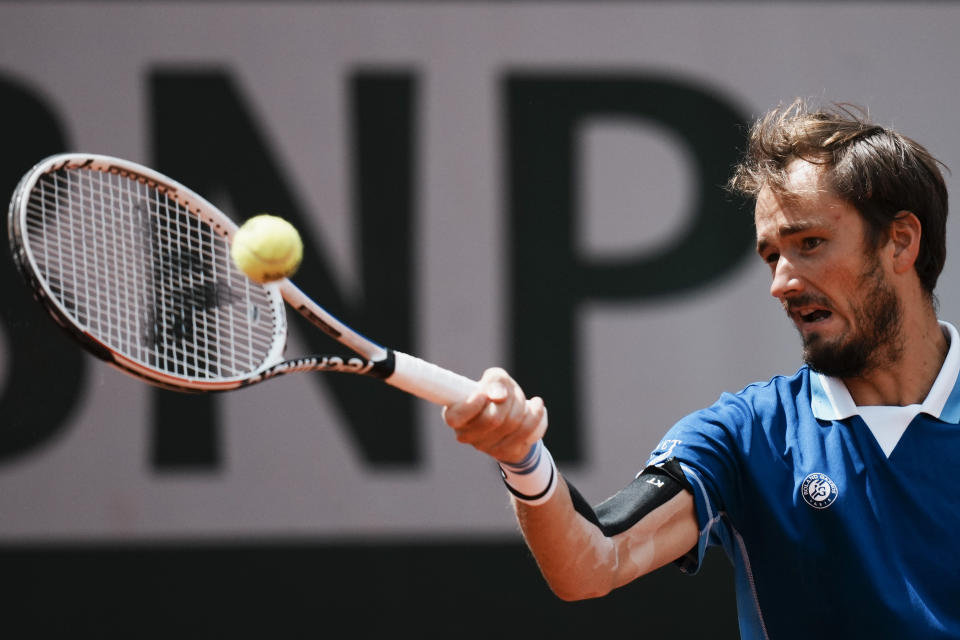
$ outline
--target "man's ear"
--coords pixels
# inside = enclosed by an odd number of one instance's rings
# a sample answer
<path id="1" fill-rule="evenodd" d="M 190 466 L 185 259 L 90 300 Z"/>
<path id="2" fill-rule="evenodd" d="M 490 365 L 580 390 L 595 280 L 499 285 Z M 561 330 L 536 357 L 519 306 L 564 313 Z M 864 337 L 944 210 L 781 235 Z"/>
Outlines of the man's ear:
<path id="1" fill-rule="evenodd" d="M 893 250 L 893 265 L 895 273 L 903 273 L 913 268 L 919 253 L 922 230 L 922 226 L 916 215 L 912 212 L 904 210 L 897 213 L 890 225 L 890 238 Z"/>

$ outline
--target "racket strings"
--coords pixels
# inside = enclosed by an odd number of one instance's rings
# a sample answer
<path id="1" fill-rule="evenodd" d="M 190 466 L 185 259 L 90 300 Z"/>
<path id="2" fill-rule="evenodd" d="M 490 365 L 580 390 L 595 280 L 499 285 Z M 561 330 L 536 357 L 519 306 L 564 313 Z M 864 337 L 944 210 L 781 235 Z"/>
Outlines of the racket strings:
<path id="1" fill-rule="evenodd" d="M 267 290 L 253 284 L 232 266 L 227 241 L 169 194 L 135 179 L 101 171 L 81 168 L 59 170 L 41 176 L 30 194 L 24 226 L 27 243 L 48 292 L 82 330 L 127 359 L 176 376 L 206 380 L 244 376 L 262 366 L 277 338 L 277 318 Z"/>

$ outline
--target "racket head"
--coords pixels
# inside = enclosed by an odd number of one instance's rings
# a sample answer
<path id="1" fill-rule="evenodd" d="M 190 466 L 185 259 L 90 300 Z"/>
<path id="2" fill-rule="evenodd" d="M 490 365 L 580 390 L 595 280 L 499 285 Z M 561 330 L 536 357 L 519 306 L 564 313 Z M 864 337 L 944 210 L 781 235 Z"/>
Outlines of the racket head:
<path id="1" fill-rule="evenodd" d="M 8 213 L 9 238 L 14 261 L 38 300 L 63 329 L 91 353 L 127 373 L 164 388 L 194 392 L 228 390 L 256 381 L 261 373 L 282 360 L 286 341 L 286 319 L 283 299 L 276 284 L 255 284 L 234 266 L 228 246 L 238 226 L 214 205 L 182 184 L 147 167 L 115 157 L 83 153 L 56 154 L 41 161 L 22 177 L 12 196 Z"/>

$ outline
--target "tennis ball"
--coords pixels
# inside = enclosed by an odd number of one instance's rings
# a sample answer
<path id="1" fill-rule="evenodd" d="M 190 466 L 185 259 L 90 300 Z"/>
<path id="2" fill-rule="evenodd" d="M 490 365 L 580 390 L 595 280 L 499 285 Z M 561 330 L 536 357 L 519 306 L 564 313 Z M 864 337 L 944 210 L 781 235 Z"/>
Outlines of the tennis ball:
<path id="1" fill-rule="evenodd" d="M 294 274 L 302 261 L 303 246 L 301 238 L 295 227 L 282 218 L 267 214 L 261 214 L 250 218 L 240 227 L 234 236 L 231 248 L 231 256 L 237 268 L 255 282 L 264 283 L 288 277 Z"/>

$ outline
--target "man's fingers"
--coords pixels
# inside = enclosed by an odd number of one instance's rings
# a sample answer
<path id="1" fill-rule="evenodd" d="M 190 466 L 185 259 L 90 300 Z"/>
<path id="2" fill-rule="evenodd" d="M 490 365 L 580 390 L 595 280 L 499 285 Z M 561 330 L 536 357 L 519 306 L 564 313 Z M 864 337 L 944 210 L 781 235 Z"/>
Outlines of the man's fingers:
<path id="1" fill-rule="evenodd" d="M 491 402 L 498 403 L 504 402 L 509 397 L 509 391 L 505 385 L 497 379 L 483 387 L 487 397 Z"/>
<path id="2" fill-rule="evenodd" d="M 543 437 L 547 428 L 546 411 L 543 402 L 540 398 L 534 398 L 519 403 L 520 411 L 500 428 L 489 431 L 474 445 L 478 448 L 488 453 L 499 460 L 507 462 L 518 462 L 527 454 L 531 446 Z"/>
<path id="3" fill-rule="evenodd" d="M 528 434 L 526 439 L 526 443 L 531 445 L 538 440 L 542 439 L 547 430 L 548 424 L 548 420 L 547 411 L 543 400 L 539 397 L 535 397 L 527 401 L 533 418 L 535 425 Z"/>
<path id="4" fill-rule="evenodd" d="M 519 385 L 502 369 L 492 368 L 485 371 L 479 382 L 478 390 L 464 401 L 444 408 L 443 415 L 445 422 L 454 429 L 458 441 L 469 444 L 501 461 L 521 460 L 529 451 L 531 446 L 542 438 L 547 428 L 546 412 L 543 401 L 539 398 L 527 399 Z"/>
<path id="5" fill-rule="evenodd" d="M 516 384 L 502 368 L 491 368 L 485 371 L 479 382 L 477 390 L 464 401 L 444 408 L 443 413 L 444 419 L 448 425 L 454 428 L 464 427 L 471 421 L 477 418 L 483 412 L 488 419 L 498 423 L 502 422 L 501 411 L 504 416 L 510 407 L 498 408 L 511 398 L 511 387 L 519 389 Z"/>
<path id="6" fill-rule="evenodd" d="M 444 407 L 442 411 L 442 415 L 445 422 L 451 427 L 455 429 L 462 427 L 472 420 L 479 416 L 484 409 L 488 404 L 489 400 L 484 389 L 481 387 L 462 402 Z"/>

